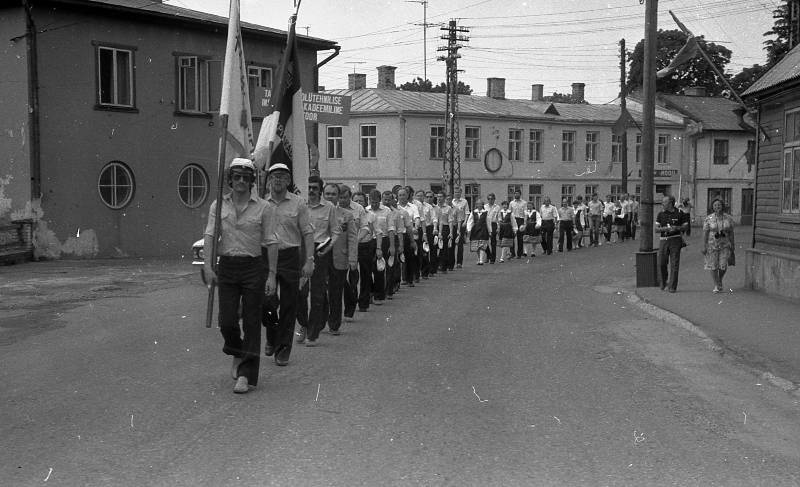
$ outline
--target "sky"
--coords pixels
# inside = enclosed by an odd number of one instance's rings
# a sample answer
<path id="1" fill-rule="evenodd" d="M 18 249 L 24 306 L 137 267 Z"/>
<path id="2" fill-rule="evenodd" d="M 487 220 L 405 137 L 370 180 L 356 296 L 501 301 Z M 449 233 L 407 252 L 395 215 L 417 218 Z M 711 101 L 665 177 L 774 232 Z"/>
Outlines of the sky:
<path id="1" fill-rule="evenodd" d="M 459 79 L 471 87 L 475 95 L 486 95 L 487 77 L 505 78 L 506 98 L 530 99 L 532 84 L 544 84 L 544 94 L 571 93 L 573 82 L 585 83 L 585 98 L 591 103 L 607 103 L 619 96 L 619 41 L 624 38 L 629 51 L 644 37 L 645 4 L 635 0 L 301 0 L 296 32 L 337 42 L 342 48 L 340 54 L 320 69 L 319 84 L 328 89 L 347 88 L 347 75 L 354 72 L 367 74 L 367 87 L 376 87 L 378 65 L 396 66 L 396 85 L 427 76 L 435 85 L 445 80 L 445 63 L 437 60 L 439 47 L 447 46 L 440 28 L 452 20 L 469 30 L 458 60 Z M 773 26 L 772 12 L 783 0 L 659 0 L 658 29 L 678 29 L 668 12 L 672 11 L 696 35 L 725 46 L 734 53 L 726 71 L 732 74 L 752 65 L 765 62 L 764 33 Z M 294 10 L 294 0 L 241 0 L 241 20 L 286 30 L 289 17 Z M 164 0 L 169 4 L 224 16 L 228 16 L 229 0 Z M 326 57 L 331 52 L 320 52 L 319 59 Z"/>

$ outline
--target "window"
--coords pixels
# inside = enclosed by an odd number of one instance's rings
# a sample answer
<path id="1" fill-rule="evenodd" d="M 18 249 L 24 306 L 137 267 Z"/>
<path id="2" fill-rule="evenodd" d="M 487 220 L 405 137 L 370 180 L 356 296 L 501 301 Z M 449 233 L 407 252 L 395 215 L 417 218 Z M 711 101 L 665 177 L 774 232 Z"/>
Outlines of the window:
<path id="1" fill-rule="evenodd" d="M 562 162 L 575 162 L 574 153 L 574 149 L 575 137 L 576 133 L 573 131 L 563 131 L 562 134 Z"/>
<path id="2" fill-rule="evenodd" d="M 367 203 L 369 203 L 369 193 L 373 190 L 377 189 L 377 184 L 373 183 L 361 183 L 360 186 L 360 191 L 366 195 Z"/>
<path id="3" fill-rule="evenodd" d="M 793 142 L 800 142 L 800 110 L 795 109 L 786 113 L 785 121 L 784 140 L 784 144 L 789 144 Z"/>
<path id="4" fill-rule="evenodd" d="M 542 162 L 542 147 L 543 131 L 538 129 L 534 129 L 529 131 L 529 162 Z"/>
<path id="5" fill-rule="evenodd" d="M 510 129 L 509 132 L 508 153 L 508 157 L 510 161 L 517 161 L 521 160 L 522 132 L 522 130 L 516 129 Z"/>
<path id="6" fill-rule="evenodd" d="M 594 184 L 587 184 L 586 186 L 585 184 L 584 195 L 584 201 L 586 202 L 591 201 L 593 193 L 594 194 L 599 194 L 598 190 L 599 186 L 600 185 Z"/>
<path id="7" fill-rule="evenodd" d="M 618 135 L 612 134 L 611 158 L 611 162 L 622 162 L 622 136 Z"/>
<path id="8" fill-rule="evenodd" d="M 611 195 L 612 201 L 618 201 L 623 193 L 622 189 L 622 185 L 618 184 L 612 184 L 611 187 Z"/>
<path id="9" fill-rule="evenodd" d="M 179 174 L 178 183 L 178 194 L 180 199 L 183 204 L 190 208 L 196 208 L 200 206 L 204 203 L 208 193 L 209 182 L 208 177 L 204 170 L 199 165 L 191 164 L 183 168 Z"/>
<path id="10" fill-rule="evenodd" d="M 377 158 L 376 152 L 377 133 L 376 125 L 360 125 L 360 158 Z"/>
<path id="11" fill-rule="evenodd" d="M 507 200 L 510 201 L 514 199 L 515 197 L 515 193 L 519 190 L 521 194 L 522 189 L 522 185 L 520 184 L 509 184 L 507 188 Z"/>
<path id="12" fill-rule="evenodd" d="M 179 61 L 179 110 L 184 111 L 200 111 L 200 77 L 198 67 L 198 58 L 195 56 L 180 56 Z"/>
<path id="13" fill-rule="evenodd" d="M 327 159 L 342 159 L 343 135 L 343 126 L 327 126 Z"/>
<path id="14" fill-rule="evenodd" d="M 658 195 L 658 194 L 665 195 L 671 195 L 671 185 L 665 184 L 656 184 L 655 187 L 655 194 Z"/>
<path id="15" fill-rule="evenodd" d="M 575 185 L 571 184 L 562 185 L 561 190 L 561 198 L 562 202 L 565 198 L 567 200 L 567 204 L 572 204 L 573 199 L 575 192 Z M 560 207 L 560 201 L 559 204 Z"/>
<path id="16" fill-rule="evenodd" d="M 177 111 L 192 114 L 203 114 L 214 111 L 218 112 L 222 89 L 222 78 L 223 62 L 219 60 L 212 60 L 192 55 L 177 55 Z"/>
<path id="17" fill-rule="evenodd" d="M 784 151 L 784 158 L 782 172 L 782 180 L 781 211 L 785 213 L 800 213 L 800 147 L 795 146 L 789 148 Z"/>
<path id="18" fill-rule="evenodd" d="M 658 134 L 657 159 L 657 164 L 669 164 L 669 141 L 670 137 L 669 134 Z"/>
<path id="19" fill-rule="evenodd" d="M 465 132 L 465 160 L 480 160 L 480 127 L 466 127 Z"/>
<path id="20" fill-rule="evenodd" d="M 707 214 L 713 213 L 712 204 L 713 200 L 717 198 L 722 198 L 724 210 L 728 213 L 732 212 L 731 211 L 732 195 L 732 188 L 709 188 L 707 192 L 707 201 L 708 203 Z"/>
<path id="21" fill-rule="evenodd" d="M 597 159 L 598 132 L 591 131 L 586 133 L 586 144 L 585 161 L 596 161 Z"/>
<path id="22" fill-rule="evenodd" d="M 635 162 L 640 163 L 641 161 L 641 153 L 642 139 L 642 135 L 643 134 L 639 133 L 636 135 L 635 142 Z"/>
<path id="23" fill-rule="evenodd" d="M 135 186 L 132 172 L 126 165 L 118 161 L 112 161 L 102 169 L 98 182 L 98 192 L 103 202 L 109 207 L 113 209 L 120 209 L 126 206 L 132 198 Z"/>
<path id="24" fill-rule="evenodd" d="M 469 203 L 469 208 L 474 209 L 475 205 L 475 201 L 480 198 L 481 189 L 480 188 L 480 184 L 474 183 L 464 185 L 464 197 Z"/>
<path id="25" fill-rule="evenodd" d="M 443 159 L 445 156 L 445 126 L 432 126 L 430 129 L 430 159 Z"/>
<path id="26" fill-rule="evenodd" d="M 97 101 L 99 106 L 110 107 L 134 107 L 133 50 L 99 46 L 96 51 L 97 57 L 97 68 L 98 86 Z"/>
<path id="27" fill-rule="evenodd" d="M 638 183 L 635 187 L 635 200 L 637 201 L 641 201 L 641 185 L 639 184 Z"/>
<path id="28" fill-rule="evenodd" d="M 529 184 L 529 195 L 528 200 L 534 203 L 534 205 L 537 210 L 541 207 L 542 203 L 542 195 L 543 185 L 539 184 Z"/>
<path id="29" fill-rule="evenodd" d="M 713 163 L 716 165 L 727 165 L 729 161 L 729 141 L 724 139 L 714 139 L 714 146 Z"/>
<path id="30" fill-rule="evenodd" d="M 252 65 L 247 67 L 248 79 L 248 88 L 250 99 L 251 112 L 254 117 L 264 117 L 267 115 L 266 111 L 272 91 L 272 68 Z"/>

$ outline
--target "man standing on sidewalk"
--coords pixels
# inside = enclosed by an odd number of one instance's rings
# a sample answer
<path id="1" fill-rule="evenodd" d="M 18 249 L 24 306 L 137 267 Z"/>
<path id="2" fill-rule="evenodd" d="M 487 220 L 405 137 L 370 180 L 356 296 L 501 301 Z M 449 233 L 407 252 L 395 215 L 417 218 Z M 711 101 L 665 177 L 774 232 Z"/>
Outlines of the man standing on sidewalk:
<path id="1" fill-rule="evenodd" d="M 564 242 L 566 236 L 567 251 L 571 251 L 573 242 L 572 243 L 574 217 L 575 217 L 573 208 L 568 203 L 568 199 L 562 199 L 561 207 L 557 209 L 558 217 L 559 234 L 558 245 L 558 252 L 563 252 Z"/>
<path id="2" fill-rule="evenodd" d="M 467 216 L 470 212 L 469 204 L 467 200 L 462 197 L 462 190 L 459 186 L 454 189 L 454 197 L 451 203 L 454 210 L 453 215 L 454 227 L 456 234 L 454 238 L 455 251 L 454 253 L 456 268 L 461 268 L 463 263 L 463 254 L 464 242 L 466 235 L 466 220 Z"/>
<path id="3" fill-rule="evenodd" d="M 417 206 L 413 202 L 409 201 L 409 190 L 406 188 L 402 188 L 397 192 L 398 200 L 398 209 L 405 213 L 403 220 L 405 223 L 405 228 L 400 245 L 402 246 L 405 263 L 402 272 L 403 272 L 402 279 L 404 284 L 410 287 L 414 287 L 414 282 L 418 273 L 418 259 L 416 254 L 418 253 L 417 241 L 418 231 L 421 219 Z"/>
<path id="4" fill-rule="evenodd" d="M 541 244 L 543 249 L 543 254 L 548 255 L 552 255 L 553 247 L 553 234 L 555 229 L 555 225 L 558 220 L 559 215 L 558 210 L 555 206 L 551 205 L 551 201 L 549 197 L 545 197 L 539 212 L 541 216 L 542 222 L 541 226 L 542 240 Z"/>
<path id="5" fill-rule="evenodd" d="M 599 237 L 602 224 L 604 206 L 602 202 L 598 200 L 598 194 L 593 192 L 591 201 L 588 204 L 588 209 L 590 221 L 590 245 L 598 246 L 600 243 Z"/>
<path id="6" fill-rule="evenodd" d="M 313 175 L 308 178 L 308 208 L 309 216 L 314 232 L 314 270 L 310 279 L 301 289 L 299 299 L 298 320 L 300 327 L 296 341 L 310 347 L 315 346 L 318 336 L 325 324 L 328 314 L 326 307 L 329 276 L 331 265 L 331 250 L 342 232 L 337 224 L 335 209 L 333 205 L 321 199 L 324 184 L 322 179 L 318 176 Z M 307 299 L 310 292 L 310 309 Z"/>
<path id="7" fill-rule="evenodd" d="M 661 279 L 661 290 L 667 289 L 671 293 L 676 293 L 679 270 L 681 250 L 684 244 L 682 236 L 689 226 L 689 219 L 687 215 L 675 208 L 675 197 L 667 195 L 662 198 L 663 211 L 658 212 L 653 230 L 659 234 L 660 243 L 658 256 L 660 265 Z"/>
<path id="8" fill-rule="evenodd" d="M 267 341 L 264 354 L 271 357 L 274 353 L 276 365 L 287 366 L 291 351 L 297 311 L 300 277 L 310 278 L 314 270 L 313 242 L 313 229 L 310 222 L 307 205 L 301 197 L 287 191 L 291 181 L 290 169 L 285 164 L 277 163 L 270 167 L 268 173 L 268 184 L 271 192 L 266 202 L 275 210 L 275 232 L 278 245 L 276 278 L 279 289 L 279 300 L 269 299 L 270 304 L 263 307 L 262 323 L 267 329 Z M 278 314 L 277 324 L 271 323 L 269 316 Z M 305 253 L 301 257 L 301 248 L 305 248 Z M 275 302 L 280 308 L 275 309 Z"/>
<path id="9" fill-rule="evenodd" d="M 500 205 L 495 202 L 496 197 L 494 193 L 489 193 L 487 196 L 487 201 L 485 208 L 487 211 L 487 223 L 489 227 L 490 239 L 487 248 L 488 259 L 490 264 L 494 264 L 496 262 L 497 240 L 497 235 L 499 224 L 499 213 L 501 209 Z"/>
<path id="10" fill-rule="evenodd" d="M 368 211 L 373 215 L 376 253 L 376 261 L 372 268 L 372 293 L 375 305 L 382 305 L 386 299 L 387 283 L 391 274 L 389 263 L 390 257 L 396 256 L 395 243 L 395 224 L 391 209 L 382 202 L 391 203 L 391 191 L 386 191 L 382 194 L 377 190 L 372 190 L 369 197 L 370 201 L 370 207 Z M 384 263 L 384 269 L 378 269 L 377 262 L 383 259 Z"/>
<path id="11" fill-rule="evenodd" d="M 347 275 L 351 270 L 357 277 L 357 225 L 353 213 L 339 206 L 339 185 L 335 183 L 326 183 L 323 192 L 323 198 L 334 206 L 336 224 L 341 233 L 338 239 L 333 243 L 331 252 L 331 265 L 329 277 L 329 284 L 326 290 L 327 294 L 328 311 L 327 322 L 331 335 L 339 335 L 342 319 L 342 300 L 346 300 L 345 316 L 351 321 L 355 311 L 355 300 L 351 294 L 350 280 Z M 357 287 L 357 278 L 354 283 L 354 287 Z"/>
<path id="12" fill-rule="evenodd" d="M 526 202 L 521 200 L 521 190 L 516 190 L 514 194 L 514 199 L 509 204 L 509 208 L 512 213 L 512 217 L 516 220 L 517 228 L 521 230 L 525 221 L 525 211 L 527 206 Z M 515 248 L 512 248 L 511 257 L 515 257 L 519 259 L 526 255 L 523 249 L 523 231 L 518 231 L 516 237 Z"/>
<path id="13" fill-rule="evenodd" d="M 453 209 L 444 193 L 440 192 L 437 197 L 438 229 L 439 240 L 441 247 L 438 253 L 438 260 L 442 274 L 446 274 L 448 270 L 452 270 L 453 262 L 452 252 L 453 240 L 453 225 L 452 221 L 453 213 Z"/>
<path id="14" fill-rule="evenodd" d="M 361 250 L 362 234 L 371 244 L 372 238 L 371 226 L 364 207 L 351 199 L 351 189 L 346 185 L 341 183 L 338 187 L 338 204 L 339 208 L 349 213 L 353 218 L 355 229 L 354 241 L 348 241 L 348 268 L 347 277 L 343 283 L 344 313 L 345 321 L 352 321 L 359 298 L 359 281 L 362 287 L 367 286 L 371 287 L 369 283 L 363 283 L 364 275 L 359 273 L 359 268 L 361 261 Z M 371 253 L 365 248 L 366 253 L 372 257 L 366 261 L 371 263 L 374 258 L 374 248 Z M 355 264 L 349 259 L 351 250 L 355 252 Z M 369 291 L 365 295 L 367 296 L 365 308 L 369 303 Z"/>
<path id="15" fill-rule="evenodd" d="M 216 228 L 216 200 L 211 205 L 204 240 L 206 255 L 204 266 L 206 275 L 217 281 L 219 309 L 218 316 L 219 328 L 224 340 L 223 353 L 233 356 L 232 376 L 236 381 L 233 393 L 246 393 L 257 385 L 259 374 L 261 338 L 260 316 L 266 281 L 266 291 L 271 294 L 275 289 L 277 242 L 275 238 L 273 209 L 263 200 L 254 195 L 251 190 L 255 181 L 255 167 L 249 159 L 233 158 L 228 171 L 228 183 L 233 191 L 222 198 L 217 274 L 212 273 L 211 250 Z M 269 270 L 266 274 L 262 248 L 267 248 Z M 241 302 L 241 330 L 239 324 L 239 310 Z"/>

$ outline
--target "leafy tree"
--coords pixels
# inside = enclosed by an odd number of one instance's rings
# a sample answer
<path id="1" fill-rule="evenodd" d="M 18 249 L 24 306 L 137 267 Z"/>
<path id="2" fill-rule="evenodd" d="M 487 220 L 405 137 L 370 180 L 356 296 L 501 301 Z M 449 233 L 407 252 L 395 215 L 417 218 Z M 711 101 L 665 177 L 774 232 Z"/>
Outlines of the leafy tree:
<path id="1" fill-rule="evenodd" d="M 765 73 L 770 68 L 766 65 L 755 64 L 750 67 L 743 68 L 741 72 L 737 74 L 730 79 L 730 84 L 736 92 L 740 94 Z"/>
<path id="2" fill-rule="evenodd" d="M 447 93 L 446 84 L 443 82 L 438 85 L 433 85 L 430 80 L 424 80 L 418 76 L 415 80 L 400 85 L 398 89 L 403 91 L 420 92 Z M 470 86 L 465 84 L 461 81 L 459 81 L 457 87 L 457 93 L 467 95 L 471 95 L 473 91 Z"/>
<path id="3" fill-rule="evenodd" d="M 789 41 L 791 30 L 791 23 L 789 2 L 784 2 L 773 11 L 773 17 L 775 20 L 773 27 L 762 35 L 766 36 L 776 36 L 775 38 L 764 41 L 765 49 L 767 52 L 767 65 L 770 67 L 779 61 L 790 50 Z"/>
<path id="4" fill-rule="evenodd" d="M 694 86 L 704 87 L 709 95 L 720 95 L 725 89 L 724 85 L 702 55 L 698 53 L 692 60 L 682 65 L 672 74 L 656 81 L 657 91 L 664 93 L 680 94 L 684 88 Z M 688 36 L 680 30 L 658 30 L 657 38 L 656 69 L 661 69 L 666 67 L 685 44 Z M 630 55 L 630 66 L 626 88 L 630 92 L 640 89 L 643 85 L 644 40 L 640 40 Z M 702 36 L 696 36 L 697 41 L 700 46 L 711 59 L 720 71 L 724 73 L 725 66 L 730 62 L 732 52 L 725 47 L 711 42 L 706 42 Z"/>
<path id="5" fill-rule="evenodd" d="M 555 92 L 550 96 L 544 96 L 543 99 L 545 101 L 557 103 L 580 104 L 588 104 L 588 102 L 584 100 L 576 100 L 572 94 L 566 94 Z"/>

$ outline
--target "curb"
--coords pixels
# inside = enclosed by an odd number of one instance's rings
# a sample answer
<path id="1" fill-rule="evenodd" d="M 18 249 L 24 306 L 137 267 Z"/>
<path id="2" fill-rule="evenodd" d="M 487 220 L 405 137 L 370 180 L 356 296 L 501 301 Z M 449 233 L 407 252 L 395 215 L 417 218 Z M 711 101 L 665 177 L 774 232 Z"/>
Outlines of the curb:
<path id="1" fill-rule="evenodd" d="M 735 356 L 735 353 L 725 347 L 709 336 L 693 323 L 674 313 L 654 305 L 635 291 L 625 290 L 626 294 L 626 300 L 630 303 L 646 313 L 658 319 L 689 332 L 698 337 L 703 344 L 711 351 L 722 357 L 729 351 Z M 768 371 L 764 371 L 748 364 L 747 366 L 752 370 L 763 380 L 800 399 L 800 385 L 796 384 L 789 380 L 779 377 Z"/>

